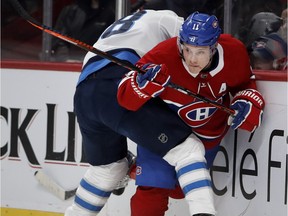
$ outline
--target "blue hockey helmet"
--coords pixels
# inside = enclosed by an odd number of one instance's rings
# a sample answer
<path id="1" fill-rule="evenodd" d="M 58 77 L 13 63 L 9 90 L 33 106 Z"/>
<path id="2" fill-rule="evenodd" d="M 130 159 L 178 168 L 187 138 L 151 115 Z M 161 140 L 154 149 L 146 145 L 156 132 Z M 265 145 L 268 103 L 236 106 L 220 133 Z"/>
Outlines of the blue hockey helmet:
<path id="1" fill-rule="evenodd" d="M 184 22 L 180 30 L 179 37 L 179 41 L 181 44 L 185 43 L 196 46 L 208 46 L 212 47 L 217 41 L 221 33 L 221 28 L 219 27 L 219 23 L 217 18 L 213 15 L 204 14 L 204 13 L 195 12 L 189 16 Z"/>

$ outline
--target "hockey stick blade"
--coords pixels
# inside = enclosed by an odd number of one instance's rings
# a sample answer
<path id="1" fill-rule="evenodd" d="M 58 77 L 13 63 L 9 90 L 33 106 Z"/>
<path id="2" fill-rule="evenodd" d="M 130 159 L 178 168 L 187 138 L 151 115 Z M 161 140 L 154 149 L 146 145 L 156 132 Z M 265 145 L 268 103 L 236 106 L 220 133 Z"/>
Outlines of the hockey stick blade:
<path id="1" fill-rule="evenodd" d="M 68 42 L 85 50 L 89 52 L 91 52 L 109 60 L 112 62 L 130 70 L 136 71 L 140 73 L 145 73 L 145 71 L 143 71 L 139 68 L 132 64 L 126 61 L 124 61 L 111 55 L 83 42 L 78 40 L 62 34 L 62 33 L 58 32 L 50 27 L 44 26 L 46 25 L 41 24 L 33 18 L 28 14 L 17 0 L 10 0 L 10 2 L 15 9 L 19 14 L 19 15 L 32 25 L 37 28 L 45 32 Z M 179 91 L 195 98 L 221 110 L 231 115 L 235 115 L 235 111 L 217 102 L 193 92 L 183 87 L 176 84 L 170 82 L 168 85 L 169 87 Z"/>
<path id="2" fill-rule="evenodd" d="M 60 199 L 62 200 L 66 200 L 74 196 L 76 192 L 77 188 L 75 189 L 66 191 L 66 190 L 59 185 L 51 178 L 46 174 L 43 171 L 39 170 L 34 173 L 35 178 L 37 179 L 39 183 Z"/>

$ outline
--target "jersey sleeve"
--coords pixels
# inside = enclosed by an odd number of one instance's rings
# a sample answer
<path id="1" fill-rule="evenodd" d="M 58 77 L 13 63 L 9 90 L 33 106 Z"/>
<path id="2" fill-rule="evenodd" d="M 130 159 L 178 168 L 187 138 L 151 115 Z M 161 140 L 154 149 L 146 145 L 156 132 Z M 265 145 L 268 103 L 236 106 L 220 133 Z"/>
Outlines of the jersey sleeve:
<path id="1" fill-rule="evenodd" d="M 151 98 L 152 97 L 140 91 L 139 90 L 137 86 L 136 87 L 133 80 L 134 72 L 135 71 L 130 71 L 121 81 L 118 86 L 117 97 L 118 103 L 123 107 L 127 109 L 132 111 L 136 111 L 137 110 Z"/>
<path id="2" fill-rule="evenodd" d="M 134 77 L 134 71 L 130 71 L 121 81 L 118 86 L 117 99 L 119 104 L 123 107 L 129 110 L 135 111 L 137 110 L 147 102 L 151 97 L 138 90 L 138 86 L 135 86 L 138 84 L 134 84 L 133 75 Z M 162 50 L 166 43 L 162 42 L 163 43 L 160 43 L 147 53 L 136 63 L 137 67 L 141 68 L 143 65 L 147 63 L 160 64 L 167 61 L 163 58 L 163 55 L 159 55 L 159 52 Z"/>

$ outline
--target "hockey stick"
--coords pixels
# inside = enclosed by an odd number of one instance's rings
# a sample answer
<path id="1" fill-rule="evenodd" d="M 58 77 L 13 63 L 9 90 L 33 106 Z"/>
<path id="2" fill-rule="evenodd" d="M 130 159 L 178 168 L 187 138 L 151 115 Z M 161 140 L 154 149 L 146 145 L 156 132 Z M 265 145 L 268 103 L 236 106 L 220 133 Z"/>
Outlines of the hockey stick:
<path id="1" fill-rule="evenodd" d="M 72 190 L 66 190 L 63 188 L 47 175 L 42 171 L 40 170 L 34 173 L 35 178 L 37 179 L 40 184 L 46 188 L 56 196 L 62 200 L 66 200 L 74 196 L 76 192 L 77 188 Z"/>
<path id="2" fill-rule="evenodd" d="M 109 60 L 112 62 L 130 70 L 136 71 L 140 73 L 145 73 L 144 71 L 132 64 L 126 61 L 124 61 L 111 55 L 83 42 L 65 35 L 61 34 L 61 33 L 54 30 L 50 27 L 44 25 L 40 23 L 33 18 L 28 14 L 17 0 L 10 0 L 10 2 L 15 9 L 19 14 L 19 15 L 32 25 L 37 28 L 45 32 L 63 40 L 64 40 L 89 52 L 91 52 Z M 217 102 L 193 92 L 183 87 L 176 84 L 169 82 L 168 86 L 183 93 L 193 97 L 208 104 L 221 110 L 231 115 L 235 115 L 235 111 Z"/>
<path id="3" fill-rule="evenodd" d="M 60 199 L 62 200 L 66 200 L 74 196 L 76 193 L 77 188 L 70 190 L 66 190 L 58 184 L 50 177 L 41 170 L 34 172 L 35 179 L 36 178 L 37 179 L 39 183 Z M 127 156 L 128 164 L 129 169 L 128 170 L 124 178 L 120 181 L 116 187 L 112 192 L 114 194 L 118 196 L 122 194 L 127 186 L 130 179 L 130 174 L 132 170 L 133 166 L 136 162 L 136 157 L 133 153 L 128 150 Z"/>

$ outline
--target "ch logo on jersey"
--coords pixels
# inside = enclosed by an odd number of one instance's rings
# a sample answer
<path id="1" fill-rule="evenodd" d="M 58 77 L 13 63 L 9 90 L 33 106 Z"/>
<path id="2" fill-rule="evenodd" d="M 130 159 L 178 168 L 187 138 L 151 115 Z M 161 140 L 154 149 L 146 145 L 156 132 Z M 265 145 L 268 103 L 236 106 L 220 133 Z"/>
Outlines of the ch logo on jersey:
<path id="1" fill-rule="evenodd" d="M 196 128 L 201 126 L 207 123 L 211 118 L 217 109 L 217 108 L 209 106 L 208 104 L 201 101 L 198 101 L 182 107 L 178 110 L 178 115 L 190 126 Z"/>

